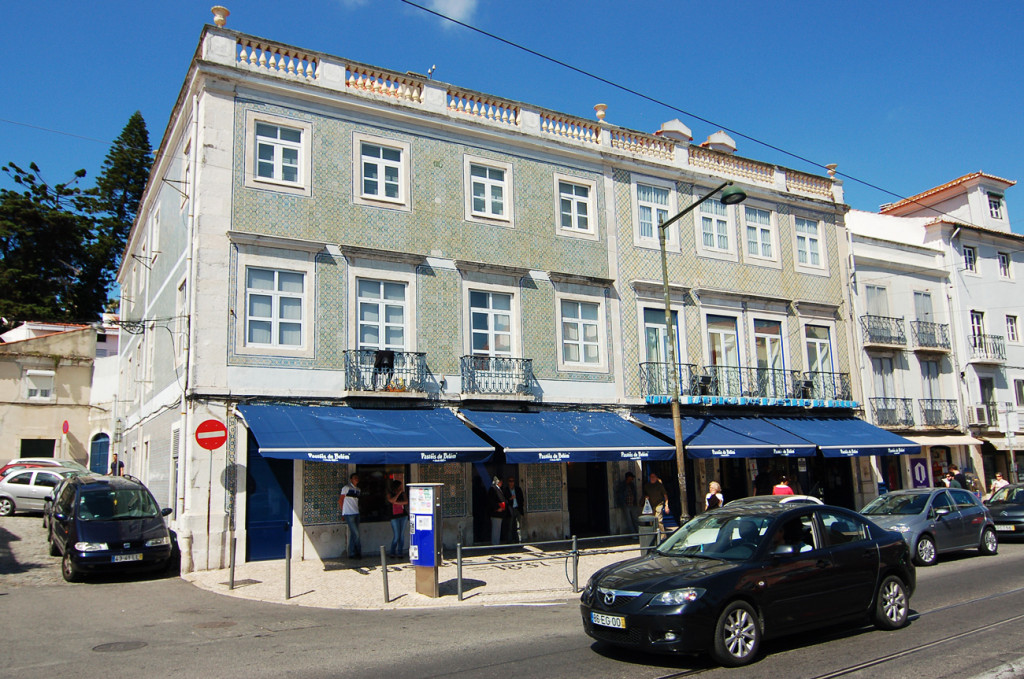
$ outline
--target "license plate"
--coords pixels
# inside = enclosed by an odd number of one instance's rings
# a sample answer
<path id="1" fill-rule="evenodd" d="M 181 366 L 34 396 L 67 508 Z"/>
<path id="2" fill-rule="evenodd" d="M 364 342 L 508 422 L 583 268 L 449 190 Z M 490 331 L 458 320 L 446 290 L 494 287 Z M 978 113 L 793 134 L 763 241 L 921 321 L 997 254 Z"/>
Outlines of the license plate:
<path id="1" fill-rule="evenodd" d="M 592 622 L 597 625 L 619 629 L 625 629 L 625 620 L 623 617 L 600 614 L 592 611 L 591 616 Z"/>
<path id="2" fill-rule="evenodd" d="M 1013 525 L 996 524 L 995 526 L 996 530 L 1000 531 L 1015 532 L 1015 526 Z"/>
<path id="3" fill-rule="evenodd" d="M 140 553 L 136 554 L 113 555 L 112 562 L 116 563 L 121 562 L 125 562 L 140 561 L 143 559 L 143 555 Z"/>

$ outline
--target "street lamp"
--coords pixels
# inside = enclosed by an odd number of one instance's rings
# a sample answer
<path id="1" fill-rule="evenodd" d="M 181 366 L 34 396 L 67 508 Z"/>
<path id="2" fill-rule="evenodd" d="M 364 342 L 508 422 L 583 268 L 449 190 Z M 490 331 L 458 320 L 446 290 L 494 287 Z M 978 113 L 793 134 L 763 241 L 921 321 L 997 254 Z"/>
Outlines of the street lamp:
<path id="1" fill-rule="evenodd" d="M 669 371 L 672 376 L 669 383 L 671 398 L 671 410 L 681 507 L 680 525 L 686 519 L 688 505 L 682 439 L 679 396 L 680 391 L 679 380 L 679 366 L 676 355 L 676 336 L 672 317 L 666 247 L 666 228 L 674 223 L 722 190 L 720 201 L 727 206 L 743 202 L 747 196 L 742 189 L 735 187 L 731 181 L 726 181 L 668 220 L 659 222 L 658 229 L 661 258 L 665 312 L 666 340 L 669 347 Z"/>

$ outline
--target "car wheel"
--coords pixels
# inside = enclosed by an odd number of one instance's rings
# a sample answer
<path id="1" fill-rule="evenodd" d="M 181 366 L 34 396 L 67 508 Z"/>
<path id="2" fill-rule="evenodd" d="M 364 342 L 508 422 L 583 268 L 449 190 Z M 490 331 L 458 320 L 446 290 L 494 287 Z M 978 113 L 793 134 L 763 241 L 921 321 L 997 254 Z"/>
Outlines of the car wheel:
<path id="1" fill-rule="evenodd" d="M 998 549 L 998 538 L 993 528 L 987 528 L 983 531 L 979 547 L 979 553 L 986 555 L 993 555 L 997 553 Z"/>
<path id="2" fill-rule="evenodd" d="M 81 582 L 81 571 L 76 567 L 71 558 L 71 550 L 66 550 L 62 559 L 62 569 L 61 567 L 63 578 L 68 582 Z"/>
<path id="3" fill-rule="evenodd" d="M 876 627 L 885 630 L 893 630 L 901 628 L 907 623 L 909 612 L 909 603 L 905 585 L 900 578 L 890 575 L 883 580 L 876 595 L 876 601 L 872 619 Z"/>
<path id="4" fill-rule="evenodd" d="M 10 498 L 4 497 L 0 497 L 0 516 L 12 516 L 15 512 L 15 507 L 14 503 Z"/>
<path id="5" fill-rule="evenodd" d="M 914 562 L 920 566 L 930 566 L 935 564 L 937 560 L 937 553 L 934 541 L 930 536 L 924 535 L 918 539 L 915 548 Z"/>
<path id="6" fill-rule="evenodd" d="M 712 655 L 715 660 L 724 666 L 733 667 L 744 665 L 752 661 L 758 653 L 761 637 L 760 621 L 757 614 L 750 605 L 742 601 L 736 601 L 727 606 L 720 615 L 716 625 Z"/>

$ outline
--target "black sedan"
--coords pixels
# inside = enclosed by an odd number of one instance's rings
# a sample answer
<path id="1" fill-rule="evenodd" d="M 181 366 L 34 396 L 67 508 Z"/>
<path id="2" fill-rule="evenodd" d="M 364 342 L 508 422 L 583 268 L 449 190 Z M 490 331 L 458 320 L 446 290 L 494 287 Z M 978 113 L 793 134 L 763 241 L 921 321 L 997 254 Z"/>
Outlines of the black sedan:
<path id="1" fill-rule="evenodd" d="M 1011 484 L 996 491 L 989 500 L 985 502 L 994 522 L 996 531 L 1005 536 L 1024 536 L 1024 484 Z"/>
<path id="2" fill-rule="evenodd" d="M 708 651 L 722 665 L 737 666 L 754 661 L 763 639 L 846 621 L 870 619 L 881 629 L 896 629 L 906 625 L 916 576 L 908 546 L 898 533 L 883 530 L 852 511 L 827 505 L 752 505 L 714 509 L 691 520 L 647 555 L 605 567 L 593 575 L 580 598 L 584 631 L 595 640 L 618 646 L 659 653 L 698 653 Z"/>

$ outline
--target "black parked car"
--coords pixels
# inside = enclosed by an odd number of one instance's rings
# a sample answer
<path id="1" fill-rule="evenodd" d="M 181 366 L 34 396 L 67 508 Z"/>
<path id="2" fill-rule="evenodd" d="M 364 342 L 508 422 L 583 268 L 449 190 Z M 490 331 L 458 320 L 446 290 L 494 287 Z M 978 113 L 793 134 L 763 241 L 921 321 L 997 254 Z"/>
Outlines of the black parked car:
<path id="1" fill-rule="evenodd" d="M 149 490 L 138 480 L 128 476 L 90 476 L 73 477 L 64 484 L 58 497 L 54 498 L 48 530 L 51 556 L 62 555 L 62 575 L 70 582 L 79 581 L 86 572 L 106 570 L 141 569 L 161 569 L 166 567 L 172 551 L 171 537 L 163 519 L 173 511 L 169 508 L 161 510 Z"/>
<path id="2" fill-rule="evenodd" d="M 587 635 L 610 644 L 658 653 L 695 653 L 707 651 L 722 665 L 737 666 L 753 661 L 763 639 L 846 621 L 870 619 L 882 630 L 905 626 L 917 577 L 909 549 L 898 533 L 882 530 L 852 511 L 832 506 L 751 503 L 712 510 L 691 520 L 645 556 L 604 567 L 590 579 L 581 598 L 582 621 Z"/>
<path id="3" fill-rule="evenodd" d="M 1024 536 L 1024 484 L 1011 484 L 999 489 L 985 503 L 992 517 L 996 531 L 1005 536 Z"/>

